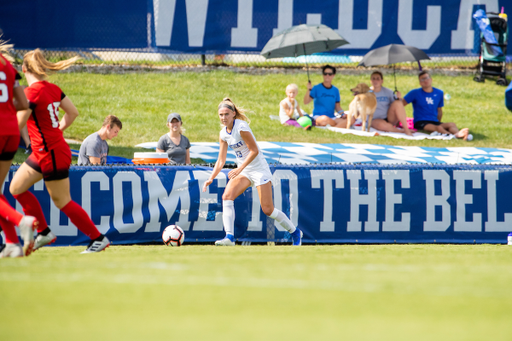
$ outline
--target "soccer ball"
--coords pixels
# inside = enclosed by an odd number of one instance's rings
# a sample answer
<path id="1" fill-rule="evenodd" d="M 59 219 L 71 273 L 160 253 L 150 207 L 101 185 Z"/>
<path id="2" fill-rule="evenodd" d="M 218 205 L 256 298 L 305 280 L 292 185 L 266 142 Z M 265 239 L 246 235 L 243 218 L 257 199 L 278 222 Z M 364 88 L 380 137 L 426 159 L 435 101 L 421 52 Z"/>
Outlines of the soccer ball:
<path id="1" fill-rule="evenodd" d="M 168 246 L 181 246 L 183 243 L 185 235 L 184 232 L 179 226 L 175 225 L 168 225 L 164 230 L 162 236 L 163 242 Z"/>

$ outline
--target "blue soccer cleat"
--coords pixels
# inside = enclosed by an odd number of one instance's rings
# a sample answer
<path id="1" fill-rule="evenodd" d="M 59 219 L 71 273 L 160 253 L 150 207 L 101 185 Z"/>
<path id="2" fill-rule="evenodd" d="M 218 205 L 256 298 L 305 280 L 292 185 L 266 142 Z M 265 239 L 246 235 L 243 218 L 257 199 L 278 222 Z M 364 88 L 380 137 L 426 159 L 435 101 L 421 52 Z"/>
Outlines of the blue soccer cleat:
<path id="1" fill-rule="evenodd" d="M 298 246 L 302 245 L 303 232 L 299 229 L 299 228 L 295 228 L 297 229 L 291 234 L 293 242 L 293 244 L 291 245 Z"/>

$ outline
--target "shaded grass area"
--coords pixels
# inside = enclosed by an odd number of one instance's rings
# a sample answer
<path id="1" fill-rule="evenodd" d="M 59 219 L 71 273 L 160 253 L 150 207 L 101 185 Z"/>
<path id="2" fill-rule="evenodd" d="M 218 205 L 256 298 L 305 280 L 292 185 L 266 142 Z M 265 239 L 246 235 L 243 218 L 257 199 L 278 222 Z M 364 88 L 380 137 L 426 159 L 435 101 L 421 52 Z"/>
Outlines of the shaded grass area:
<path id="1" fill-rule="evenodd" d="M 123 121 L 123 128 L 118 137 L 109 142 L 112 155 L 132 157 L 135 145 L 143 142 L 156 141 L 168 131 L 165 125 L 168 112 L 179 112 L 184 120 L 185 135 L 193 142 L 217 142 L 220 125 L 216 114 L 218 102 L 228 95 L 240 106 L 250 110 L 251 127 L 259 141 L 330 143 L 365 143 L 407 146 L 452 147 L 472 146 L 477 147 L 512 148 L 512 116 L 504 106 L 504 87 L 497 86 L 490 80 L 483 84 L 472 81 L 472 76 L 461 76 L 457 77 L 434 75 L 434 86 L 443 90 L 451 95 L 451 100 L 445 104 L 443 121 L 453 121 L 460 127 L 468 127 L 474 136 L 474 141 L 466 142 L 458 140 L 444 141 L 427 140 L 419 141 L 400 140 L 387 137 L 363 137 L 346 135 L 318 129 L 307 132 L 291 127 L 284 127 L 277 121 L 270 120 L 268 115 L 278 115 L 279 103 L 285 96 L 285 86 L 292 82 L 299 85 L 298 99 L 300 104 L 306 91 L 307 77 L 305 73 L 253 75 L 223 71 L 197 73 L 188 72 L 162 73 L 94 74 L 85 73 L 55 74 L 49 80 L 59 85 L 79 109 L 80 115 L 72 126 L 64 132 L 67 138 L 81 140 L 100 128 L 103 118 L 110 113 L 116 115 Z M 346 75 L 341 71 L 333 82 L 340 90 L 342 107 L 347 109 L 352 97 L 349 89 L 359 82 L 369 82 L 369 74 Z M 398 88 L 403 94 L 419 86 L 416 75 L 397 75 Z M 322 82 L 321 75 L 316 71 L 311 74 L 313 85 Z M 393 76 L 385 76 L 385 86 L 393 88 Z M 302 106 L 307 112 L 312 113 L 313 105 Z M 407 112 L 412 118 L 412 105 L 407 105 Z"/>
<path id="2" fill-rule="evenodd" d="M 95 333 L 99 339 L 132 340 L 164 340 L 173 339 L 206 340 L 508 340 L 512 331 L 512 300 L 509 295 L 512 272 L 510 247 L 501 245 L 321 245 L 296 248 L 288 246 L 260 246 L 225 248 L 188 244 L 179 248 L 160 246 L 112 246 L 105 252 L 85 256 L 79 254 L 83 247 L 45 248 L 24 259 L 7 259 L 0 261 L 0 339 L 11 340 L 87 340 Z"/>

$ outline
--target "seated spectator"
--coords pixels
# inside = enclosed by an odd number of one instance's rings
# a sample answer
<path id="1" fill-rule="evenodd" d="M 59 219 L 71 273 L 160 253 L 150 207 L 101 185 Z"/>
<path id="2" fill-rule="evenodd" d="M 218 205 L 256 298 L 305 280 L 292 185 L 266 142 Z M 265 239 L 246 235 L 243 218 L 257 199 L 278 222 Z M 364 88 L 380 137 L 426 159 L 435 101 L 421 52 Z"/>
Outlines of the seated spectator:
<path id="1" fill-rule="evenodd" d="M 77 164 L 85 166 L 90 165 L 105 165 L 107 161 L 107 157 L 109 149 L 106 140 L 114 139 L 122 128 L 122 123 L 115 115 L 107 115 L 100 130 L 88 136 L 81 145 L 79 152 L 78 160 Z"/>
<path id="2" fill-rule="evenodd" d="M 455 123 L 447 122 L 445 123 L 441 122 L 443 113 L 441 108 L 444 106 L 443 91 L 439 89 L 432 87 L 432 79 L 430 75 L 427 71 L 422 71 L 418 75 L 421 88 L 411 90 L 402 100 L 404 107 L 409 103 L 413 103 L 414 128 L 418 130 L 424 130 L 430 132 L 436 132 L 440 134 L 453 134 L 456 138 L 468 139 L 469 132 L 469 128 L 458 129 Z"/>
<path id="3" fill-rule="evenodd" d="M 338 88 L 331 84 L 336 73 L 336 69 L 329 65 L 327 65 L 322 68 L 324 82 L 323 82 L 312 87 L 311 81 L 307 83 L 307 91 L 304 97 L 304 104 L 308 105 L 313 99 L 314 103 L 314 107 L 312 115 L 314 125 L 321 126 L 337 126 L 342 128 L 346 128 L 346 118 L 343 110 L 340 105 L 340 94 Z"/>
<path id="4" fill-rule="evenodd" d="M 280 109 L 279 113 L 280 121 L 283 125 L 288 125 L 293 126 L 307 130 L 311 129 L 311 125 L 305 126 L 307 127 L 302 127 L 297 121 L 298 118 L 304 116 L 302 112 L 296 99 L 298 92 L 298 86 L 295 84 L 289 84 L 286 88 L 286 93 L 287 97 L 280 102 Z"/>
<path id="5" fill-rule="evenodd" d="M 404 133 L 408 135 L 412 135 L 412 132 L 408 128 L 406 112 L 401 99 L 401 94 L 398 90 L 396 94 L 396 100 L 392 90 L 382 86 L 383 82 L 383 74 L 379 71 L 374 71 L 371 75 L 372 88 L 377 100 L 377 108 L 374 113 L 371 126 L 378 130 L 388 132 L 395 132 Z M 403 129 L 396 127 L 400 122 L 403 128 Z"/>
<path id="6" fill-rule="evenodd" d="M 190 150 L 191 145 L 188 138 L 182 134 L 182 120 L 180 115 L 176 113 L 172 113 L 168 115 L 166 126 L 169 128 L 169 133 L 162 136 L 158 141 L 156 151 L 163 153 L 167 153 L 171 164 L 191 164 L 190 157 Z"/>

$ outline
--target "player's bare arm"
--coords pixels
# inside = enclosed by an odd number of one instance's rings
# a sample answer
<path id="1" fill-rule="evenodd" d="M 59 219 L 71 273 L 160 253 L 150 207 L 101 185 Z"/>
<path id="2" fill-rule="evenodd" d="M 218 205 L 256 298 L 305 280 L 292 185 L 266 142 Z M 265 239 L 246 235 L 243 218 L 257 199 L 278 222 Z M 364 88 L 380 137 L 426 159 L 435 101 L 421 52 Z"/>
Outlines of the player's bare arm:
<path id="1" fill-rule="evenodd" d="M 59 125 L 59 130 L 63 131 L 69 127 L 78 116 L 79 114 L 77 109 L 70 99 L 67 96 L 61 101 L 60 108 L 65 111 L 65 113 L 62 118 Z"/>
<path id="2" fill-rule="evenodd" d="M 17 114 L 18 124 L 19 130 L 23 129 L 26 126 L 28 119 L 30 116 L 32 112 L 31 108 L 26 110 L 18 111 Z"/>
<path id="3" fill-rule="evenodd" d="M 25 110 L 29 108 L 29 104 L 25 94 L 24 91 L 23 87 L 19 86 L 13 89 L 13 94 L 14 100 L 13 102 L 16 110 L 18 111 Z"/>
<path id="4" fill-rule="evenodd" d="M 227 154 L 227 150 L 228 146 L 226 142 L 219 137 L 219 154 L 218 159 L 213 169 L 212 173 L 210 177 L 207 181 L 205 181 L 202 191 L 206 193 L 206 188 L 210 185 L 223 168 L 225 164 Z"/>

